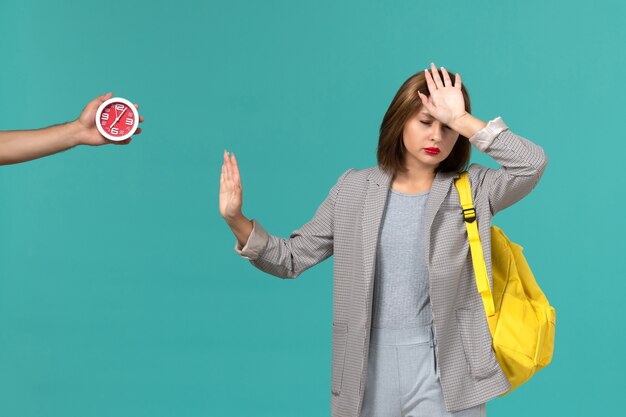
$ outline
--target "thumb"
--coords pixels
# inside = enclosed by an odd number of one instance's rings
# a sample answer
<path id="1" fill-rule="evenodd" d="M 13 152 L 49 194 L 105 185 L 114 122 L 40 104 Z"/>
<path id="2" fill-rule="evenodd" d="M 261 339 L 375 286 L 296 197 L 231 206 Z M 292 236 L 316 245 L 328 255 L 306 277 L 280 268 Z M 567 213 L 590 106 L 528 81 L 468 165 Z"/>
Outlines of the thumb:
<path id="1" fill-rule="evenodd" d="M 418 90 L 418 94 L 423 106 L 428 110 L 429 110 L 433 107 L 432 106 L 428 97 L 419 91 Z"/>
<path id="2" fill-rule="evenodd" d="M 104 102 L 112 97 L 112 92 L 110 92 L 103 95 L 101 95 L 89 102 L 85 107 L 83 112 L 94 111 Z"/>
<path id="3" fill-rule="evenodd" d="M 112 92 L 108 92 L 108 93 L 99 96 L 95 99 L 90 102 L 89 105 L 90 106 L 98 106 L 107 100 L 111 98 L 113 93 Z"/>
<path id="4" fill-rule="evenodd" d="M 111 92 L 109 92 L 105 94 L 98 97 L 98 100 L 99 98 L 101 102 L 103 102 L 111 98 L 113 93 Z"/>

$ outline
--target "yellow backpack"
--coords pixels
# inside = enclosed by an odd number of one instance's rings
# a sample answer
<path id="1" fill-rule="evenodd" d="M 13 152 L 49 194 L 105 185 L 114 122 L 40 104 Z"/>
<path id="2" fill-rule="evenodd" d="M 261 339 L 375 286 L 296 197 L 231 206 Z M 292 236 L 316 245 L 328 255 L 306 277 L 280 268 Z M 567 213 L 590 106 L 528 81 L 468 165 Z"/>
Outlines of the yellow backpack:
<path id="1" fill-rule="evenodd" d="M 467 172 L 463 172 L 455 184 L 459 194 L 470 244 L 470 249 L 478 290 L 482 297 L 492 338 L 496 357 L 512 388 L 504 396 L 532 377 L 535 372 L 549 364 L 553 356 L 556 313 L 538 285 L 522 252 L 523 248 L 509 240 L 502 230 L 495 226 L 491 226 L 491 240 L 493 292 L 490 287 L 476 220 L 476 213 L 473 205 L 470 185 Z"/>

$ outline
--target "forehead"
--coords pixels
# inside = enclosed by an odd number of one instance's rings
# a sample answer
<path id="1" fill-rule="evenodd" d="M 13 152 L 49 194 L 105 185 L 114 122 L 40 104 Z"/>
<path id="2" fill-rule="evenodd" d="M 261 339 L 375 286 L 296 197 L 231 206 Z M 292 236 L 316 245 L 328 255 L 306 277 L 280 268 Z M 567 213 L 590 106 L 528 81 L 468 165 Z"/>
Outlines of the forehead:
<path id="1" fill-rule="evenodd" d="M 417 113 L 420 115 L 422 115 L 431 118 L 433 117 L 423 106 L 422 109 Z"/>

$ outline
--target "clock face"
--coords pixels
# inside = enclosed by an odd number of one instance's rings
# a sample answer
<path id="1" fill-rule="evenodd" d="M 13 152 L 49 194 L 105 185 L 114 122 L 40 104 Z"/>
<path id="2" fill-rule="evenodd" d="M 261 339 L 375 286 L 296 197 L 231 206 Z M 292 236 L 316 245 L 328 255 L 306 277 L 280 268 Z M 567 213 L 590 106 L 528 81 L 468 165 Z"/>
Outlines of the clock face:
<path id="1" fill-rule="evenodd" d="M 101 104 L 96 115 L 96 125 L 101 134 L 106 138 L 113 141 L 122 141 L 132 136 L 135 132 L 139 123 L 138 113 L 135 107 L 126 99 L 116 97 L 108 100 Z"/>

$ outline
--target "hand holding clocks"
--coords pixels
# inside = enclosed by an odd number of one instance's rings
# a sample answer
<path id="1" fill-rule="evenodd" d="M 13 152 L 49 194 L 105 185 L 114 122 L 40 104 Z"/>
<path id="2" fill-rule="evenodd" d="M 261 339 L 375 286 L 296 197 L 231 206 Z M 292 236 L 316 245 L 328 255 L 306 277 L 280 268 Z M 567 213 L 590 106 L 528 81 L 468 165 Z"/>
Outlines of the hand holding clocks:
<path id="1" fill-rule="evenodd" d="M 142 131 L 141 127 L 136 126 L 143 121 L 143 117 L 137 114 L 138 104 L 131 104 L 128 100 L 122 99 L 112 99 L 112 93 L 107 93 L 96 98 L 89 103 L 83 110 L 79 118 L 74 122 L 72 122 L 76 129 L 74 135 L 73 146 L 81 144 L 85 145 L 96 146 L 107 144 L 125 145 L 131 142 L 131 135 L 138 135 Z M 124 107 L 116 107 L 118 104 Z"/>
<path id="2" fill-rule="evenodd" d="M 107 144 L 125 145 L 131 142 L 131 136 L 140 134 L 142 129 L 137 126 L 143 121 L 143 117 L 138 114 L 137 110 L 139 106 L 124 99 L 111 99 L 112 92 L 95 98 L 86 105 L 77 119 L 73 121 L 41 129 L 25 130 L 19 130 L 0 132 L 0 165 L 14 164 L 29 161 L 64 151 L 79 145 L 97 146 Z"/>

